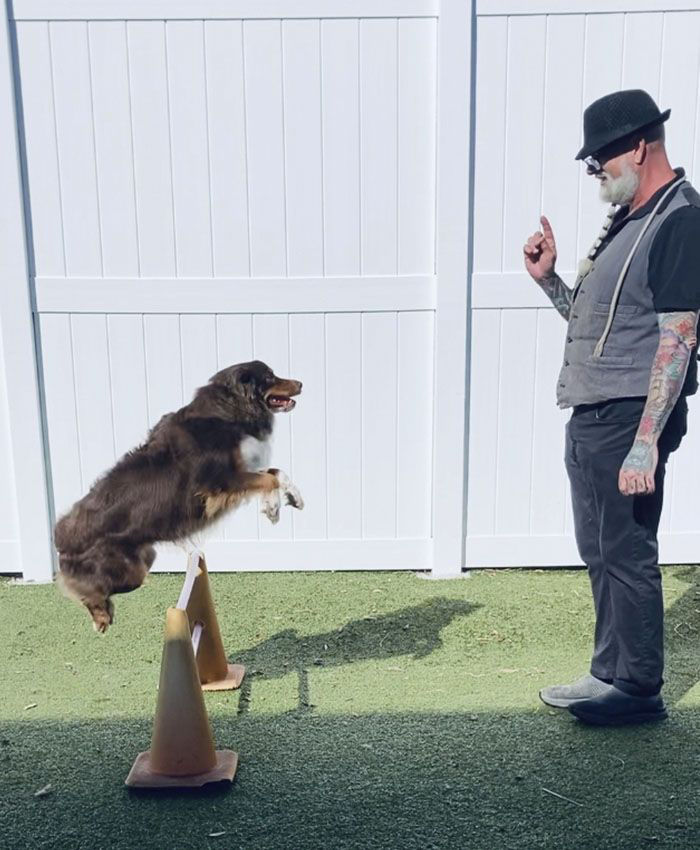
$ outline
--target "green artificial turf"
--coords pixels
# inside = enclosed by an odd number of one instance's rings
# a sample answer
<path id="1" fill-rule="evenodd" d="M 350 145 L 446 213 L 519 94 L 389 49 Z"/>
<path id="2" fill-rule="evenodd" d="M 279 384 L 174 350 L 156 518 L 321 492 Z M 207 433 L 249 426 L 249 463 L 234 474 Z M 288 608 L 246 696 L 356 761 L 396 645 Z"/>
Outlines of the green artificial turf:
<path id="1" fill-rule="evenodd" d="M 406 573 L 213 574 L 211 583 L 229 659 L 245 663 L 248 673 L 241 691 L 205 694 L 217 746 L 237 750 L 241 761 L 235 784 L 193 793 L 134 794 L 122 784 L 137 753 L 149 747 L 160 661 L 165 607 L 177 599 L 183 576 L 153 575 L 142 590 L 116 599 L 116 623 L 103 638 L 94 634 L 86 612 L 50 587 L 0 582 L 0 847 L 102 850 L 213 848 L 328 850 L 347 848 L 397 848 L 628 850 L 700 848 L 700 570 L 685 567 L 664 569 L 667 616 L 667 722 L 655 726 L 615 729 L 588 728 L 540 703 L 536 692 L 544 685 L 572 679 L 588 669 L 593 610 L 584 571 L 490 571 L 451 581 L 425 581 Z"/>

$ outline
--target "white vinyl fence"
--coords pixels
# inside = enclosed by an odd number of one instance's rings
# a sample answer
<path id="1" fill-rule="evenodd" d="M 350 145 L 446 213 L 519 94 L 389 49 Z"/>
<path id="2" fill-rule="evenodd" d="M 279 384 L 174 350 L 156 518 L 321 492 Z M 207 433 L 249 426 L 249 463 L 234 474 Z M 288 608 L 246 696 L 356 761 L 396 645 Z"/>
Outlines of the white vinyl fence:
<path id="1" fill-rule="evenodd" d="M 521 246 L 545 210 L 556 227 L 562 274 L 568 278 L 599 228 L 603 207 L 572 157 L 580 144 L 582 109 L 593 98 L 620 87 L 643 86 L 673 113 L 667 127 L 672 160 L 693 175 L 700 142 L 697 138 L 700 3 L 626 2 L 515 0 L 56 0 L 13 0 L 0 40 L 0 124 L 12 154 L 1 158 L 1 327 L 0 472 L 8 483 L 0 496 L 0 570 L 42 580 L 52 575 L 50 524 L 165 412 L 181 406 L 219 367 L 255 357 L 305 384 L 295 413 L 278 420 L 273 461 L 292 474 L 308 503 L 272 528 L 249 504 L 202 539 L 211 569 L 432 569 L 435 575 L 456 575 L 462 566 L 577 564 L 562 457 L 565 414 L 555 408 L 554 390 L 565 326 L 521 269 Z M 662 538 L 663 560 L 698 561 L 700 525 L 694 511 L 700 430 L 693 432 L 671 464 Z M 165 547 L 156 566 L 182 569 L 184 554 Z"/>
<path id="2" fill-rule="evenodd" d="M 181 406 L 219 367 L 253 358 L 267 361 L 279 375 L 302 379 L 305 391 L 294 415 L 277 419 L 273 463 L 291 473 L 308 505 L 301 514 L 286 510 L 278 526 L 269 526 L 251 503 L 204 538 L 212 569 L 431 568 L 448 575 L 460 571 L 464 544 L 464 450 L 471 19 L 467 7 L 455 0 L 378 0 L 372 3 L 343 0 L 84 0 L 15 0 L 11 31 L 16 52 L 17 114 L 29 236 L 28 287 L 33 303 L 45 419 L 50 517 L 64 512 L 118 456 L 139 442 L 163 413 Z M 18 434 L 9 458 L 24 456 L 23 418 L 9 405 L 9 428 Z M 31 565 L 24 557 L 20 535 L 21 568 L 27 576 L 49 574 L 48 554 Z M 183 553 L 164 549 L 156 566 L 183 568 Z M 432 503 L 433 470 L 440 468 L 440 499 Z M 46 512 L 38 474 L 33 509 Z M 449 386 L 433 380 L 450 369 Z M 32 355 L 27 328 L 23 357 Z M 18 272 L 17 290 L 28 285 Z"/>
<path id="3" fill-rule="evenodd" d="M 559 252 L 558 266 L 565 280 L 573 281 L 576 266 L 599 231 L 607 207 L 597 198 L 597 186 L 573 158 L 580 146 L 583 108 L 598 97 L 621 88 L 645 88 L 671 116 L 666 125 L 667 145 L 672 163 L 700 179 L 700 137 L 698 133 L 700 46 L 700 3 L 629 2 L 582 0 L 479 0 L 477 7 L 474 240 L 471 304 L 471 382 L 467 564 L 491 566 L 531 564 L 542 566 L 578 563 L 563 459 L 566 412 L 557 410 L 553 396 L 562 355 L 565 324 L 522 268 L 522 244 L 539 226 L 540 210 L 552 221 Z M 700 419 L 695 398 L 691 404 L 690 433 L 669 466 L 659 551 L 663 562 L 700 562 L 700 513 L 697 508 L 700 473 Z"/>

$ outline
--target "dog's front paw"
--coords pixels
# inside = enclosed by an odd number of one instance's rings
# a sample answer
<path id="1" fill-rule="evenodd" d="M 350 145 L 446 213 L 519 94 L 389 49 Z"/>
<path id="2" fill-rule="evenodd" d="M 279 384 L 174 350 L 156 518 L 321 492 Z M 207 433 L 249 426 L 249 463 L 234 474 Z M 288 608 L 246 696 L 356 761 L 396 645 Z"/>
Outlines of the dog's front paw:
<path id="1" fill-rule="evenodd" d="M 280 491 L 285 499 L 285 503 L 300 510 L 304 509 L 304 500 L 299 490 L 284 472 L 278 471 L 277 475 L 280 485 Z"/>
<path id="2" fill-rule="evenodd" d="M 290 483 L 290 486 L 283 491 L 285 498 L 287 504 L 300 510 L 304 509 L 304 501 L 300 492 L 296 486 Z"/>
<path id="3" fill-rule="evenodd" d="M 279 520 L 280 507 L 281 505 L 279 490 L 274 490 L 264 494 L 261 501 L 261 511 L 269 520 L 272 524 L 276 524 Z"/>

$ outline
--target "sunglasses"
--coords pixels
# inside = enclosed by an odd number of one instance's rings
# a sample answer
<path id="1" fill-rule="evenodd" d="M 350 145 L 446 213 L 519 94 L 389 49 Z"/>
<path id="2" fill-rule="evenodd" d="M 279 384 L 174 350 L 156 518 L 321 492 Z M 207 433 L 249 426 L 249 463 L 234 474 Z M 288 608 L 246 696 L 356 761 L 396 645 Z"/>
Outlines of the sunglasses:
<path id="1" fill-rule="evenodd" d="M 621 154 L 634 149 L 641 138 L 637 135 L 625 137 L 583 159 L 588 175 L 594 175 L 599 174 L 603 169 L 605 163 Z"/>
<path id="2" fill-rule="evenodd" d="M 594 175 L 599 174 L 602 170 L 602 166 L 600 162 L 596 157 L 592 156 L 588 156 L 583 159 L 588 175 Z"/>

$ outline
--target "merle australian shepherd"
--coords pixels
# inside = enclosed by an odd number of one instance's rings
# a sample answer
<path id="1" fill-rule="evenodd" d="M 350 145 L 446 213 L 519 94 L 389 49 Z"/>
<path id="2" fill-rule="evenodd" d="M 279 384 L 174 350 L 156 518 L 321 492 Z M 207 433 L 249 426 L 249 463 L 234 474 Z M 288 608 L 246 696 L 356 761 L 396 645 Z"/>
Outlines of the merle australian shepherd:
<path id="1" fill-rule="evenodd" d="M 291 411 L 303 385 L 299 381 L 278 378 L 265 363 L 254 361 L 222 369 L 197 391 L 190 404 L 161 418 L 142 445 L 124 455 L 55 526 L 54 541 L 59 554 L 60 581 L 66 593 L 82 602 L 91 614 L 96 631 L 104 632 L 113 621 L 112 594 L 128 592 L 141 586 L 156 556 L 153 543 L 184 540 L 253 495 L 261 495 L 263 512 L 273 522 L 277 522 L 282 501 L 300 509 L 304 506 L 301 495 L 282 470 L 267 468 L 274 413 Z"/>

